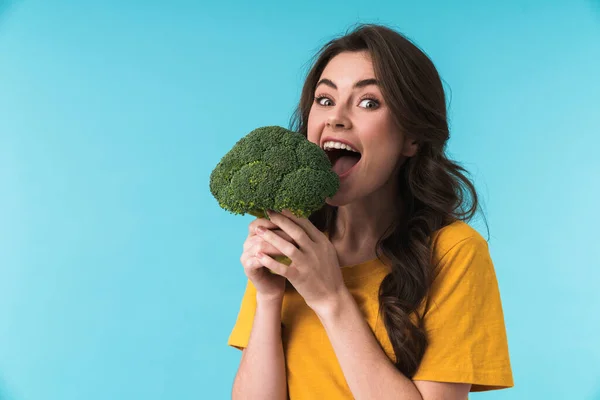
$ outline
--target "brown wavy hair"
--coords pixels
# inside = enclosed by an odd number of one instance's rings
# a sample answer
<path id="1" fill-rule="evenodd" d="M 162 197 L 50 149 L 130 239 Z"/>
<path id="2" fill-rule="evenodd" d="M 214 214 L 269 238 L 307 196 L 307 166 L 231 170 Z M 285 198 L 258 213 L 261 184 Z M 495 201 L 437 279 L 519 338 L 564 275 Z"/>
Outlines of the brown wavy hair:
<path id="1" fill-rule="evenodd" d="M 396 357 L 395 365 L 405 376 L 412 378 L 420 363 L 427 345 L 427 338 L 423 325 L 423 316 L 416 313 L 429 290 L 432 278 L 431 251 L 431 234 L 456 220 L 471 220 L 478 208 L 478 198 L 474 184 L 470 181 L 464 168 L 446 156 L 445 149 L 449 136 L 445 95 L 441 79 L 434 65 L 427 55 L 402 34 L 386 26 L 371 24 L 360 24 L 351 31 L 326 43 L 317 54 L 306 77 L 299 104 L 290 121 L 290 128 L 307 136 L 307 124 L 317 82 L 328 62 L 342 52 L 368 51 L 383 95 L 400 130 L 412 136 L 418 142 L 418 152 L 400 167 L 398 207 L 404 207 L 398 220 L 393 222 L 377 243 L 376 254 L 380 260 L 383 253 L 391 263 L 391 271 L 383 280 L 379 289 L 379 308 Z M 327 204 L 308 218 L 317 228 L 330 233 L 334 231 L 337 208 Z"/>

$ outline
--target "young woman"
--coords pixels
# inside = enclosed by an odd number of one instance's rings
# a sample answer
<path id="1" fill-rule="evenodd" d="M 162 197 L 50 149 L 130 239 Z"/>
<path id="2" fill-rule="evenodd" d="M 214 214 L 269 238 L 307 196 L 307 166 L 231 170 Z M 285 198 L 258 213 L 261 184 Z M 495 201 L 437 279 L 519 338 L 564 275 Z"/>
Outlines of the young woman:
<path id="1" fill-rule="evenodd" d="M 288 212 L 271 213 L 271 220 L 257 219 L 251 223 L 241 258 L 248 282 L 237 320 L 229 339 L 229 345 L 244 350 L 233 387 L 233 399 L 397 399 L 466 399 L 469 392 L 512 387 L 513 383 L 502 306 L 494 268 L 485 239 L 466 223 L 478 209 L 477 194 L 464 169 L 444 155 L 449 133 L 444 92 L 438 72 L 428 57 L 407 39 L 387 26 L 361 25 L 352 32 L 325 45 L 307 76 L 292 128 L 328 151 L 342 183 L 339 190 L 322 209 L 307 218 L 297 218 Z M 286 255 L 293 261 L 289 267 L 272 259 L 277 255 Z"/>

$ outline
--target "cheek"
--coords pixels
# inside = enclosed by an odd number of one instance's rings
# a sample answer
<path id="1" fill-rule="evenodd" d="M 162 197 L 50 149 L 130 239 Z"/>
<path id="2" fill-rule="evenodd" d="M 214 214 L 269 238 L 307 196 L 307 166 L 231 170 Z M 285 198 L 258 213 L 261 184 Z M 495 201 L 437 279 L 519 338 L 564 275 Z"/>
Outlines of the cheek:
<path id="1" fill-rule="evenodd" d="M 364 146 L 368 151 L 367 161 L 369 165 L 369 169 L 375 170 L 379 170 L 384 173 L 388 173 L 393 169 L 401 154 L 402 148 L 402 135 L 384 118 L 379 120 L 372 120 L 369 125 L 365 125 L 362 131 L 361 140 Z"/>
<path id="2" fill-rule="evenodd" d="M 319 143 L 320 134 L 322 126 L 322 122 L 311 112 L 309 115 L 307 125 L 307 136 L 308 140 L 314 143 Z"/>
<path id="3" fill-rule="evenodd" d="M 369 147 L 378 149 L 386 154 L 398 152 L 401 146 L 403 136 L 392 120 L 391 116 L 387 113 L 382 113 L 373 118 L 370 118 L 361 128 L 362 138 L 365 143 L 368 143 Z"/>

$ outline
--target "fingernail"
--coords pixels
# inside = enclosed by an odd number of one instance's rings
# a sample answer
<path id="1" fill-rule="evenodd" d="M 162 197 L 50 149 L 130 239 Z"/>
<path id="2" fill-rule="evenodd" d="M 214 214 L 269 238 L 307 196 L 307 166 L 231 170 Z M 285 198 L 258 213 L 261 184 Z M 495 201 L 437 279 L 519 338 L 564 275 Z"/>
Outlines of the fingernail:
<path id="1" fill-rule="evenodd" d="M 260 235 L 264 234 L 265 230 L 262 226 L 260 226 L 256 228 L 256 232 L 259 236 Z"/>

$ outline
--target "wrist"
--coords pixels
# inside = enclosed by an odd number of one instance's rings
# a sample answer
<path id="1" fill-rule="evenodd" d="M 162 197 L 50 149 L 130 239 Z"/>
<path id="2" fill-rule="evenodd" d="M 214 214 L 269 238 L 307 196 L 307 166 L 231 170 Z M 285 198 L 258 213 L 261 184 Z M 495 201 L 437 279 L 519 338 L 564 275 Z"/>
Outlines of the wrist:
<path id="1" fill-rule="evenodd" d="M 313 310 L 321 320 L 329 319 L 338 315 L 342 312 L 343 307 L 351 301 L 355 301 L 352 295 L 345 285 L 340 290 L 333 294 L 328 298 L 319 303 L 312 306 L 311 307 Z"/>
<path id="2" fill-rule="evenodd" d="M 266 295 L 259 293 L 256 294 L 257 306 L 272 308 L 281 308 L 283 299 L 283 294 L 279 295 Z"/>

